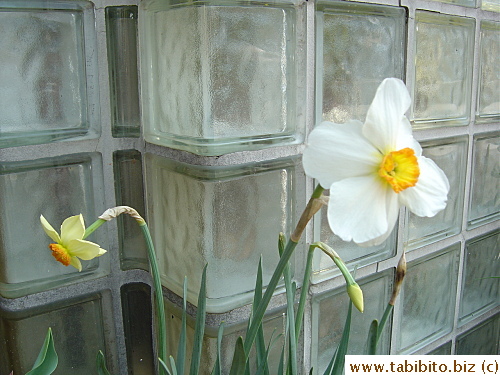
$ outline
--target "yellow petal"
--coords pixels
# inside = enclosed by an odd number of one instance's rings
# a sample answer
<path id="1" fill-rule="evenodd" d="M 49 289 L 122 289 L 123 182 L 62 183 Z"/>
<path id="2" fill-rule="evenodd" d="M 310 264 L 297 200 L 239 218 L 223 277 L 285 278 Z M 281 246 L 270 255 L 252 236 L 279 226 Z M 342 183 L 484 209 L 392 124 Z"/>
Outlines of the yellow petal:
<path id="1" fill-rule="evenodd" d="M 351 300 L 354 305 L 360 312 L 364 312 L 364 307 L 363 294 L 361 289 L 357 283 L 346 286 L 347 287 L 347 292 Z"/>
<path id="2" fill-rule="evenodd" d="M 80 215 L 76 215 L 68 218 L 64 220 L 61 226 L 61 239 L 62 243 L 66 248 L 70 240 L 78 239 L 82 239 L 85 232 L 85 229 L 83 217 L 80 213 Z"/>
<path id="3" fill-rule="evenodd" d="M 75 256 L 83 260 L 90 260 L 94 258 L 103 254 L 101 251 L 107 252 L 105 250 L 100 248 L 98 244 L 88 241 L 77 239 L 75 239 L 68 242 L 67 250 L 71 256 Z"/>
<path id="4" fill-rule="evenodd" d="M 61 243 L 61 239 L 59 235 L 54 229 L 43 216 L 42 214 L 40 217 L 40 221 L 45 232 L 49 237 L 57 243 Z"/>
<path id="5" fill-rule="evenodd" d="M 82 266 L 80 260 L 76 257 L 71 257 L 70 265 L 74 267 L 80 272 L 82 271 Z"/>

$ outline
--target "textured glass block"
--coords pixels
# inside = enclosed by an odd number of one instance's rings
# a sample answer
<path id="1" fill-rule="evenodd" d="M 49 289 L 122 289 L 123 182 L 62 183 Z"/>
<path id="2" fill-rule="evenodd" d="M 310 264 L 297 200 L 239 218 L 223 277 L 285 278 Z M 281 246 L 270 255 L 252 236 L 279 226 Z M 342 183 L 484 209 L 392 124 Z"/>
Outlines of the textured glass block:
<path id="1" fill-rule="evenodd" d="M 448 125 L 468 125 L 470 118 L 470 111 L 475 21 L 469 18 L 434 13 L 423 11 L 416 11 L 416 34 L 415 79 L 411 116 L 414 123 L 417 127 L 433 126 L 437 124 Z"/>
<path id="2" fill-rule="evenodd" d="M 346 242 L 342 240 L 332 232 L 329 226 L 327 216 L 327 207 L 324 207 L 314 218 L 315 241 L 321 241 L 329 245 L 339 254 L 350 270 L 390 258 L 395 255 L 396 251 L 397 228 L 395 228 L 389 238 L 383 243 L 376 246 L 366 247 L 362 247 L 352 242 Z M 317 283 L 341 274 L 331 258 L 318 249 L 315 252 L 313 260 L 313 266 L 312 282 Z"/>
<path id="3" fill-rule="evenodd" d="M 151 291 L 149 285 L 138 283 L 134 283 L 121 286 L 121 291 L 124 331 L 127 355 L 128 371 L 128 375 L 155 374 L 155 358 L 153 350 L 153 337 L 152 332 L 153 326 L 151 296 Z"/>
<path id="4" fill-rule="evenodd" d="M 481 8 L 486 10 L 491 11 L 500 12 L 500 0 L 481 0 Z"/>
<path id="5" fill-rule="evenodd" d="M 303 209 L 304 201 L 297 202 L 297 198 L 304 195 L 304 178 L 296 169 L 299 163 L 296 158 L 228 167 L 206 167 L 189 165 L 146 153 L 146 184 L 149 222 L 158 256 L 163 285 L 178 295 L 182 295 L 182 286 L 185 274 L 189 279 L 188 301 L 196 305 L 203 267 L 208 263 L 207 278 L 207 312 L 223 312 L 250 302 L 253 297 L 253 291 L 259 259 L 263 256 L 263 269 L 264 285 L 268 282 L 278 261 L 277 241 L 279 232 L 290 233 L 296 222 L 294 213 L 297 205 Z"/>
<path id="6" fill-rule="evenodd" d="M 499 90 L 500 84 L 500 73 L 498 67 L 500 64 L 500 22 L 494 22 L 482 21 L 480 35 L 480 64 L 478 101 L 476 122 L 486 122 L 497 121 L 500 117 L 500 94 Z M 498 6 L 500 8 L 500 2 Z"/>
<path id="7" fill-rule="evenodd" d="M 65 267 L 54 259 L 48 247 L 52 241 L 44 232 L 39 220 L 41 213 L 58 232 L 61 224 L 68 216 L 83 214 L 87 226 L 93 223 L 102 212 L 102 170 L 100 154 L 74 154 L 60 157 L 16 162 L 0 162 L 0 294 L 5 297 L 12 298 L 71 283 L 80 282 L 85 279 L 103 276 L 107 271 L 109 260 L 106 256 L 82 262 L 83 271 L 79 272 L 73 266 Z M 103 234 L 104 228 L 92 234 L 88 239 L 99 243 L 103 248 L 107 249 Z"/>
<path id="8" fill-rule="evenodd" d="M 428 355 L 451 355 L 452 345 L 451 341 L 450 341 L 436 348 L 427 354 Z"/>
<path id="9" fill-rule="evenodd" d="M 140 122 L 137 54 L 137 21 L 138 11 L 137 6 L 115 6 L 106 8 L 106 19 L 107 41 L 112 121 L 112 133 L 114 137 L 138 137 L 140 133 Z"/>
<path id="10" fill-rule="evenodd" d="M 457 355 L 499 355 L 499 349 L 500 321 L 500 315 L 496 315 L 485 322 L 471 329 L 458 337 L 455 351 Z"/>
<path id="11" fill-rule="evenodd" d="M 314 365 L 314 374 L 323 374 L 329 363 L 338 345 L 342 335 L 347 315 L 349 299 L 344 285 L 343 287 L 314 296 L 312 300 L 312 332 L 311 361 Z M 361 313 L 353 307 L 349 346 L 347 354 L 354 355 L 365 354 L 365 346 L 371 321 L 377 318 L 380 322 L 392 292 L 393 272 L 388 270 L 357 281 L 364 293 L 365 312 Z M 389 354 L 391 330 L 391 321 L 389 320 L 379 342 L 377 354 Z"/>
<path id="12" fill-rule="evenodd" d="M 452 330 L 456 295 L 460 243 L 449 247 L 443 251 L 408 263 L 408 267 L 400 297 L 403 307 L 396 332 L 397 344 L 396 348 L 398 354 L 410 353 L 415 351 Z"/>
<path id="13" fill-rule="evenodd" d="M 383 79 L 389 77 L 403 78 L 404 72 L 406 42 L 406 13 L 404 9 L 396 7 L 347 3 L 327 1 L 321 1 L 317 3 L 316 20 L 317 28 L 316 51 L 316 63 L 317 67 L 316 80 L 316 118 L 342 123 L 350 119 L 364 120 L 368 108 L 378 86 Z"/>
<path id="14" fill-rule="evenodd" d="M 435 1 L 439 1 L 445 3 L 449 3 L 464 6 L 471 7 L 475 7 L 476 5 L 476 0 L 433 0 Z"/>
<path id="15" fill-rule="evenodd" d="M 425 142 L 422 143 L 423 149 L 423 155 L 433 160 L 444 172 L 448 178 L 450 185 L 450 191 L 448 194 L 448 200 L 446 208 L 438 213 L 433 218 L 425 217 L 420 217 L 411 213 L 408 210 L 407 229 L 407 245 L 408 249 L 413 249 L 459 233 L 461 229 L 464 205 L 464 189 L 466 176 L 467 144 L 467 137 L 455 138 Z"/>
<path id="16" fill-rule="evenodd" d="M 141 62 L 142 117 L 145 139 L 150 142 L 203 155 L 218 155 L 234 151 L 267 147 L 279 143 L 296 143 L 302 140 L 304 126 L 303 113 L 305 73 L 302 67 L 305 56 L 304 42 L 305 8 L 304 3 L 291 0 L 275 0 L 267 3 L 230 1 L 222 2 L 211 1 L 201 2 L 150 0 L 141 2 L 139 10 L 141 45 Z"/>
<path id="17" fill-rule="evenodd" d="M 105 333 L 112 328 L 112 324 L 105 315 L 105 311 L 111 308 L 110 299 L 106 294 L 80 297 L 73 300 L 69 300 L 44 306 L 16 311 L 0 310 L 0 367 L 0 373 L 9 374 L 11 370 L 15 374 L 25 374 L 31 369 L 42 347 L 48 328 L 52 329 L 55 347 L 58 357 L 58 365 L 54 375 L 87 375 L 96 373 L 96 357 L 99 349 L 105 354 L 107 369 L 116 374 L 116 355 L 113 348 L 109 343 L 113 338 L 106 339 Z"/>
<path id="18" fill-rule="evenodd" d="M 145 213 L 144 191 L 142 170 L 142 157 L 140 152 L 136 150 L 120 150 L 113 153 L 113 159 L 115 182 L 115 186 L 116 204 L 129 206 L 135 208 L 143 218 Z M 127 215 L 122 215 L 117 218 L 120 250 L 121 268 L 126 269 L 140 268 L 145 270 L 149 270 L 149 264 L 146 245 L 142 231 L 135 221 Z"/>
<path id="19" fill-rule="evenodd" d="M 474 227 L 498 219 L 500 215 L 500 166 L 499 162 L 500 158 L 500 136 L 497 134 L 474 135 L 472 185 L 471 187 L 468 220 L 469 227 Z"/>
<path id="20" fill-rule="evenodd" d="M 500 233 L 498 231 L 466 242 L 462 288 L 459 313 L 459 320 L 462 324 L 499 305 L 500 301 L 500 279 L 494 277 L 500 276 L 500 259 L 499 255 L 500 243 Z"/>
<path id="21" fill-rule="evenodd" d="M 9 1 L 1 0 L 0 5 L 0 50 L 0 67 L 0 147 L 9 147 L 21 145 L 45 143 L 57 140 L 83 136 L 94 137 L 98 134 L 99 105 L 97 71 L 97 55 L 95 37 L 95 24 L 93 4 L 89 1 Z"/>
<path id="22" fill-rule="evenodd" d="M 286 316 L 283 310 L 274 311 L 266 313 L 263 320 L 264 340 L 267 346 L 271 340 L 276 340 L 270 348 L 268 359 L 270 374 L 278 374 L 278 366 L 284 341 L 284 337 L 286 324 Z M 239 336 L 245 337 L 245 333 L 248 322 L 246 319 L 240 322 L 230 324 L 224 323 L 224 331 L 220 350 L 221 356 L 221 374 L 229 374 L 235 346 L 237 340 Z M 178 339 L 180 335 L 182 310 L 165 299 L 166 314 L 167 318 L 167 347 L 168 355 L 173 355 L 176 359 L 178 346 Z M 217 352 L 217 336 L 219 327 L 206 325 L 205 329 L 200 366 L 200 374 L 211 374 L 213 368 L 216 360 Z M 187 323 L 187 348 L 186 369 L 185 374 L 189 374 L 191 359 L 190 355 L 193 346 L 195 323 L 194 318 L 188 316 Z M 252 348 L 249 358 L 251 374 L 257 374 L 255 364 L 256 360 L 255 355 L 255 348 Z"/>

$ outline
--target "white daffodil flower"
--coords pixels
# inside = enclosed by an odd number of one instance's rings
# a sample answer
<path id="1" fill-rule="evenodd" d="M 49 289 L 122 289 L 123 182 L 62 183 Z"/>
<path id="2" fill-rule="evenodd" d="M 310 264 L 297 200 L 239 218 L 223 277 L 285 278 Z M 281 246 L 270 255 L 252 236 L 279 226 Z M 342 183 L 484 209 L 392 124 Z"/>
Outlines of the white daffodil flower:
<path id="1" fill-rule="evenodd" d="M 303 157 L 303 164 L 306 174 L 318 180 L 322 187 L 330 190 L 330 198 L 328 206 L 328 221 L 332 231 L 345 241 L 352 241 L 363 246 L 370 246 L 380 244 L 390 235 L 396 222 L 400 206 L 406 205 L 411 212 L 419 216 L 431 217 L 446 207 L 449 183 L 445 174 L 433 161 L 423 156 L 421 146 L 413 137 L 410 122 L 404 115 L 411 103 L 411 99 L 404 83 L 400 79 L 388 78 L 381 83 L 369 108 L 364 125 L 358 120 L 352 120 L 345 124 L 336 124 L 329 122 L 323 122 L 310 133 Z"/>
<path id="2" fill-rule="evenodd" d="M 61 225 L 61 234 L 60 236 L 42 215 L 40 217 L 41 224 L 45 232 L 55 243 L 48 245 L 51 251 L 56 260 L 66 266 L 71 265 L 80 271 L 83 269 L 80 260 L 89 260 L 102 255 L 107 252 L 97 244 L 83 239 L 85 228 L 83 217 L 81 214 L 66 218 Z"/>

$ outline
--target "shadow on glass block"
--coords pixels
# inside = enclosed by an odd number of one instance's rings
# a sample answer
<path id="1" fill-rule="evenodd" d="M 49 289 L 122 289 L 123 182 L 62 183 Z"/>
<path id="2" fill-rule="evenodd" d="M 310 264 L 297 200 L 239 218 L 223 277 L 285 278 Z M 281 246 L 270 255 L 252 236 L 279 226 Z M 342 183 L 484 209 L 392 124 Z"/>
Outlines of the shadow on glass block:
<path id="1" fill-rule="evenodd" d="M 450 341 L 436 348 L 430 352 L 425 355 L 451 355 L 452 345 L 451 341 Z"/>
<path id="2" fill-rule="evenodd" d="M 290 233 L 295 222 L 296 206 L 303 208 L 304 176 L 300 170 L 297 158 L 283 159 L 268 162 L 226 167 L 209 167 L 189 165 L 146 153 L 146 180 L 148 215 L 159 262 L 163 285 L 178 295 L 182 295 L 182 283 L 186 274 L 189 280 L 188 301 L 196 305 L 203 267 L 208 263 L 207 278 L 207 312 L 223 312 L 251 302 L 258 262 L 262 256 L 264 285 L 268 282 L 278 261 L 277 241 L 279 232 Z"/>
<path id="3" fill-rule="evenodd" d="M 116 368 L 116 355 L 112 346 L 106 341 L 105 332 L 113 332 L 112 328 L 103 316 L 105 310 L 110 311 L 110 296 L 106 293 L 97 295 L 82 296 L 77 299 L 67 300 L 16 312 L 0 309 L 0 366 L 0 372 L 7 375 L 11 370 L 16 374 L 24 374 L 30 370 L 35 362 L 42 346 L 48 327 L 52 329 L 54 344 L 59 360 L 56 373 L 76 375 L 86 375 L 96 373 L 96 359 L 99 349 L 105 354 L 107 367 L 111 371 Z"/>
<path id="4" fill-rule="evenodd" d="M 80 214 L 84 216 L 86 225 L 90 225 L 102 211 L 103 200 L 102 163 L 100 154 L 75 154 L 59 157 L 25 161 L 0 163 L 0 295 L 9 299 L 80 281 L 84 279 L 101 277 L 108 271 L 109 255 L 82 262 L 83 268 L 82 272 L 71 266 L 65 267 L 54 259 L 47 245 L 54 241 L 46 235 L 40 223 L 40 214 L 46 218 L 56 231 L 60 232 L 60 225 L 67 217 Z M 88 241 L 98 242 L 104 249 L 108 248 L 104 237 L 105 228 L 89 236 Z"/>
<path id="5" fill-rule="evenodd" d="M 3 52 L 0 56 L 0 78 L 2 82 L 0 89 L 0 147 L 10 147 L 31 144 L 37 144 L 77 137 L 96 137 L 98 133 L 99 104 L 97 74 L 97 62 L 94 8 L 90 1 L 72 1 L 68 2 L 27 0 L 20 2 L 1 1 L 0 6 L 0 48 Z"/>
<path id="6" fill-rule="evenodd" d="M 329 363 L 340 341 L 342 335 L 350 301 L 345 286 L 312 297 L 312 331 L 311 360 L 314 365 L 314 374 L 323 374 Z M 391 296 L 393 280 L 393 270 L 389 270 L 367 277 L 357 281 L 363 291 L 365 307 L 365 312 L 361 313 L 353 308 L 349 345 L 347 354 L 352 355 L 365 354 L 365 348 L 369 328 L 372 320 L 376 319 L 380 321 Z M 377 354 L 389 354 L 391 331 L 391 320 L 389 320 L 379 342 Z"/>
<path id="7" fill-rule="evenodd" d="M 142 119 L 145 141 L 202 155 L 221 155 L 229 152 L 263 148 L 279 144 L 291 144 L 302 142 L 304 130 L 303 107 L 305 91 L 303 67 L 305 56 L 305 3 L 291 0 L 278 0 L 267 3 L 228 1 L 223 3 L 212 1 L 197 3 L 185 1 L 167 1 L 149 0 L 141 2 L 139 9 L 139 33 L 141 40 L 141 62 Z"/>
<path id="8" fill-rule="evenodd" d="M 498 355 L 499 351 L 499 342 L 498 338 L 500 334 L 500 315 L 497 315 L 493 317 L 464 333 L 457 338 L 456 351 L 456 355 Z"/>

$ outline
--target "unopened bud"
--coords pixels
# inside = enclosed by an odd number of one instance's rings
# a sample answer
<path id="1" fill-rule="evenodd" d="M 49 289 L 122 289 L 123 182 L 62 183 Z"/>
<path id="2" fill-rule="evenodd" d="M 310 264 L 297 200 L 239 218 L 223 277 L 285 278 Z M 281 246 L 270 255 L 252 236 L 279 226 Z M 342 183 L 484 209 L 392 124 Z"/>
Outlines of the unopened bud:
<path id="1" fill-rule="evenodd" d="M 361 312 L 365 311 L 364 310 L 363 292 L 357 283 L 353 283 L 355 284 L 348 285 L 347 288 L 347 292 L 352 302 L 357 309 Z"/>

